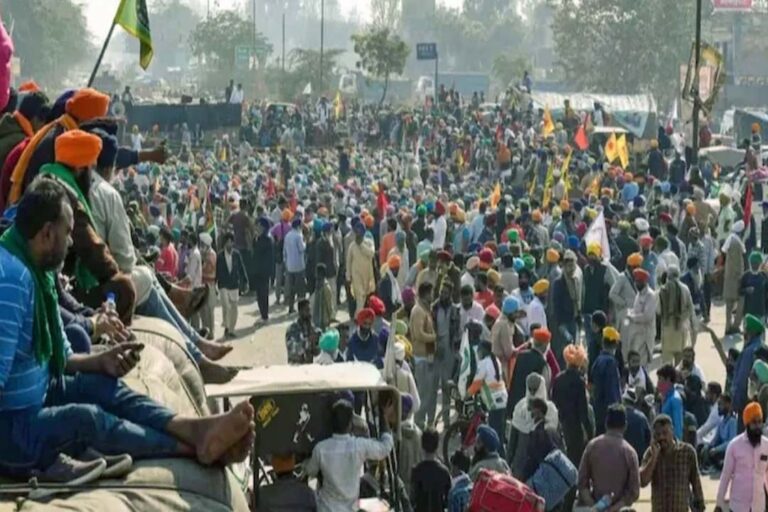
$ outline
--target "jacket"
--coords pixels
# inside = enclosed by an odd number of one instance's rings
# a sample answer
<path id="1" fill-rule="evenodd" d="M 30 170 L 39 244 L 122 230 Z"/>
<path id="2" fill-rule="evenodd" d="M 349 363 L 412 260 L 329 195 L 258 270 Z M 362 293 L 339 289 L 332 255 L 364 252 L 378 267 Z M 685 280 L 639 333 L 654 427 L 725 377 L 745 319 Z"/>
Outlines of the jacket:
<path id="1" fill-rule="evenodd" d="M 267 234 L 263 234 L 256 238 L 253 247 L 253 274 L 261 278 L 269 278 L 274 274 L 275 264 L 275 244 L 273 238 Z"/>
<path id="2" fill-rule="evenodd" d="M 411 339 L 413 347 L 413 355 L 416 357 L 424 357 L 435 354 L 436 334 L 433 318 L 430 310 L 425 307 L 420 300 L 419 299 L 411 311 L 410 322 L 410 327 Z"/>
<path id="3" fill-rule="evenodd" d="M 220 251 L 217 255 L 216 283 L 220 289 L 233 290 L 238 290 L 246 288 L 248 284 L 247 274 L 239 251 L 233 248 L 232 255 L 232 270 L 228 269 L 225 256 L 225 250 Z"/>

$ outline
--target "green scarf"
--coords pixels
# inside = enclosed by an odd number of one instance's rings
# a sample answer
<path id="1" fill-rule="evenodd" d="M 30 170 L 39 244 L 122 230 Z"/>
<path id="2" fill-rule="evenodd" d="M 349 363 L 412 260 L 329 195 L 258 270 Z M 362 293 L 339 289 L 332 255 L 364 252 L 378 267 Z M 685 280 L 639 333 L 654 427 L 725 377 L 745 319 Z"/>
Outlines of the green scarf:
<path id="1" fill-rule="evenodd" d="M 51 271 L 42 271 L 34 265 L 30 256 L 27 243 L 14 225 L 3 233 L 0 239 L 0 245 L 22 262 L 29 271 L 34 281 L 34 301 L 33 352 L 36 359 L 42 365 L 50 360 L 50 371 L 55 376 L 62 376 L 65 365 L 65 356 L 63 330 L 60 325 L 58 300 L 58 296 L 55 283 L 55 273 Z"/>
<path id="2" fill-rule="evenodd" d="M 71 170 L 61 164 L 55 163 L 53 164 L 47 164 L 41 167 L 40 173 L 53 176 L 67 187 L 77 198 L 78 202 L 86 213 L 92 226 L 95 226 L 90 205 L 79 186 Z M 99 281 L 83 263 L 80 258 L 76 259 L 74 272 L 78 287 L 87 292 L 99 285 Z"/>

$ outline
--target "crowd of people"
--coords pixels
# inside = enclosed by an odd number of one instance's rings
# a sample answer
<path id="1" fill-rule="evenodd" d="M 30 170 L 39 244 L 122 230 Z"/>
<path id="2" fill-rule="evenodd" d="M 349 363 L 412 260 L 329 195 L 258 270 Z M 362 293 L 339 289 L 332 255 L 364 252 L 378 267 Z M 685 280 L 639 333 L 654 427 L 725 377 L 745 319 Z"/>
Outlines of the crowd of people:
<path id="1" fill-rule="evenodd" d="M 700 474 L 721 473 L 716 507 L 735 511 L 764 510 L 768 440 L 763 435 L 768 396 L 768 348 L 763 344 L 768 293 L 763 241 L 757 239 L 750 183 L 744 196 L 684 160 L 663 128 L 645 155 L 634 155 L 632 172 L 605 147 L 582 143 L 576 135 L 595 118 L 608 125 L 609 112 L 575 112 L 567 103 L 558 119 L 513 95 L 489 115 L 450 90 L 427 108 L 380 115 L 375 145 L 361 135 L 337 147 L 282 143 L 280 149 L 232 148 L 237 134 L 173 157 L 162 144 L 146 150 L 132 133 L 124 146 L 118 139 L 118 121 L 110 116 L 110 96 L 88 88 L 67 91 L 52 100 L 31 81 L 0 96 L 0 206 L 3 216 L 0 256 L 0 471 L 4 476 L 66 482 L 89 475 L 119 476 L 130 470 L 132 458 L 163 455 L 192 456 L 205 465 L 244 461 L 254 438 L 253 409 L 246 401 L 227 413 L 204 418 L 183 417 L 120 383 L 139 361 L 143 347 L 130 332 L 136 314 L 164 320 L 180 333 L 205 383 L 225 383 L 238 373 L 220 363 L 238 336 L 238 305 L 252 299 L 258 306 L 257 329 L 273 321 L 276 307 L 285 307 L 291 323 L 285 335 L 288 363 L 329 365 L 352 361 L 371 363 L 401 392 L 401 406 L 383 405 L 383 418 L 402 411 L 399 439 L 387 433 L 398 421 L 384 421 L 379 441 L 350 435 L 365 406 L 359 395 L 347 394 L 332 406 L 333 437 L 318 443 L 303 468 L 308 476 L 323 475 L 316 495 L 294 479 L 291 454 L 273 454 L 274 485 L 263 493 L 263 510 L 276 510 L 289 499 L 295 510 L 354 510 L 363 466 L 396 450 L 405 507 L 420 511 L 466 511 L 473 485 L 493 471 L 533 483 L 553 458 L 577 475 L 555 505 L 566 511 L 574 504 L 600 510 L 630 509 L 648 484 L 654 512 L 705 510 Z M 725 335 L 742 335 L 743 348 L 729 351 L 725 382 L 708 381 L 696 360 L 696 336 L 708 327 L 715 298 L 725 302 Z M 462 405 L 473 403 L 485 416 L 470 454 L 458 444 L 449 460 L 441 460 L 439 447 Z M 214 339 L 216 303 L 221 305 L 225 340 Z M 756 168 L 754 153 L 747 149 L 748 169 Z"/>

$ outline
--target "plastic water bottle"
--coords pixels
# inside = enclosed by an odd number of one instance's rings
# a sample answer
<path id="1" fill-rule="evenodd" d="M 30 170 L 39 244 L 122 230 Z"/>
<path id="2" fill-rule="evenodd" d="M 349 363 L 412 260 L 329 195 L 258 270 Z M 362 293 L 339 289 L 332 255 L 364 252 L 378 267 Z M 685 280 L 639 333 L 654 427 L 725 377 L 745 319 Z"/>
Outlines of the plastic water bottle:
<path id="1" fill-rule="evenodd" d="M 608 509 L 612 502 L 613 498 L 613 493 L 603 496 L 595 505 L 595 511 L 602 512 Z"/>
<path id="2" fill-rule="evenodd" d="M 114 293 L 111 292 L 106 295 L 105 311 L 108 315 L 117 314 L 116 309 L 116 297 Z"/>

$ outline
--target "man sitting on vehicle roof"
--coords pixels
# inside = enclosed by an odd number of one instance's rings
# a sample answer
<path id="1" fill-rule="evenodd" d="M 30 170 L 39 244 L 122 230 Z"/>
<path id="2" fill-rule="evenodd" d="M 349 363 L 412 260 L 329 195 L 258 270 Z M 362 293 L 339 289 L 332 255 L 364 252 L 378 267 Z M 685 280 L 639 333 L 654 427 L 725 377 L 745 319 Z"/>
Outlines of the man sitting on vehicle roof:
<path id="1" fill-rule="evenodd" d="M 0 237 L 0 284 L 3 306 L 0 310 L 0 474 L 22 478 L 38 472 L 40 480 L 66 482 L 84 476 L 82 464 L 69 457 L 92 454 L 91 448 L 102 454 L 128 454 L 134 457 L 181 456 L 195 457 L 203 464 L 226 464 L 246 459 L 253 439 L 253 407 L 245 401 L 227 414 L 203 418 L 182 417 L 151 399 L 131 390 L 119 380 L 137 365 L 144 345 L 137 343 L 123 343 L 96 354 L 73 354 L 62 325 L 55 282 L 57 269 L 62 263 L 71 242 L 73 211 L 64 187 L 54 180 L 38 179 L 32 183 L 19 203 L 14 224 Z"/>

